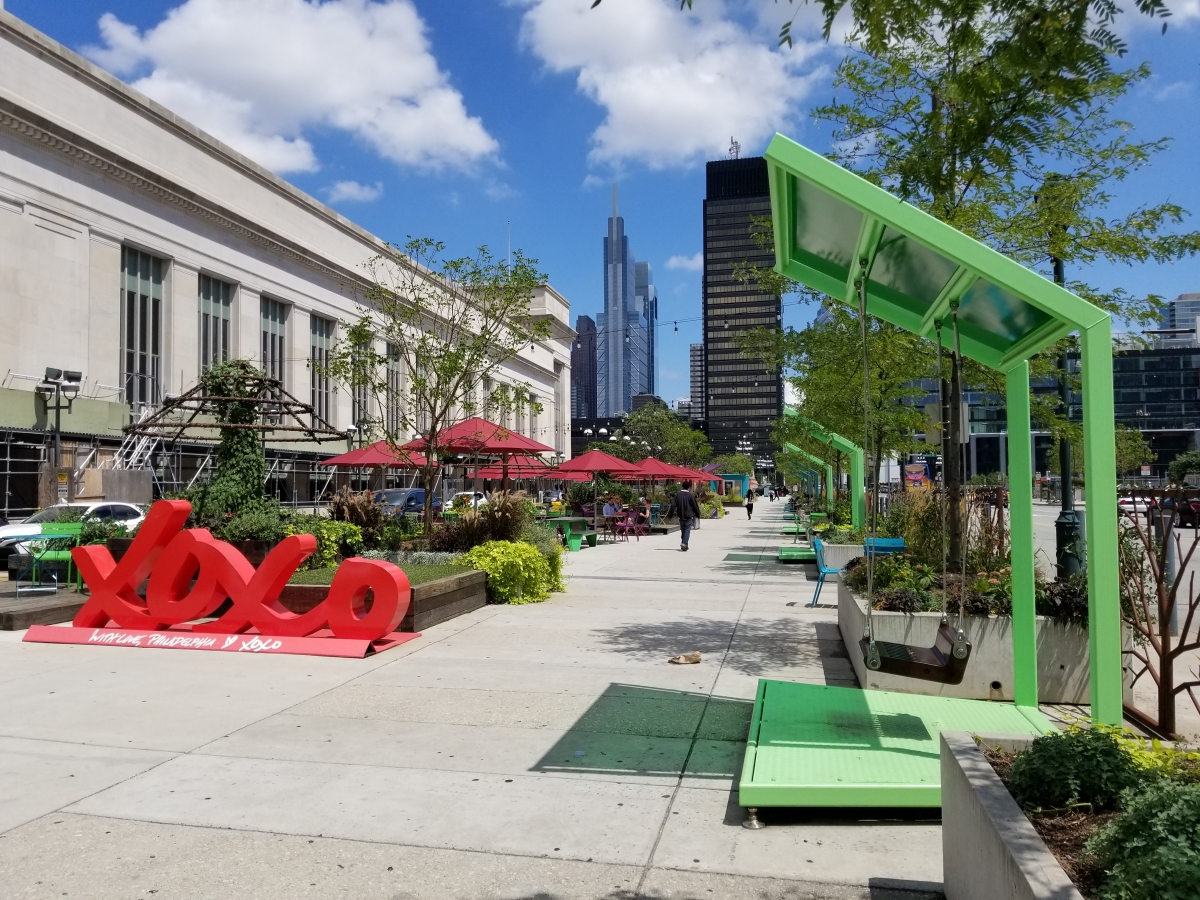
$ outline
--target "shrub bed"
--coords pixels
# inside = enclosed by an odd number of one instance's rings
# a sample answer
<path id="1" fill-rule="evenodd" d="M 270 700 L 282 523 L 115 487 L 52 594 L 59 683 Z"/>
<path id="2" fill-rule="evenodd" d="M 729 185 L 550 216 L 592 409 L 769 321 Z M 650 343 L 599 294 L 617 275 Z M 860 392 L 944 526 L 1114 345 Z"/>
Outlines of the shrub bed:
<path id="1" fill-rule="evenodd" d="M 1200 880 L 1200 752 L 1144 740 L 1114 727 L 1077 727 L 1035 739 L 1028 749 L 1013 756 L 989 749 L 985 754 L 1046 844 L 1081 893 L 1090 900 L 1183 900 L 1195 897 Z"/>

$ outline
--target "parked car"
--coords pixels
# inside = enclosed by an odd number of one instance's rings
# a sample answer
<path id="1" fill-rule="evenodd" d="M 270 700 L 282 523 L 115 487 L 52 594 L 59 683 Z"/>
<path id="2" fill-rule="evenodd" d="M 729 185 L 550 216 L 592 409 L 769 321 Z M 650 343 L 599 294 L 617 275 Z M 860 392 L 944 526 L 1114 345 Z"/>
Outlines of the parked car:
<path id="1" fill-rule="evenodd" d="M 480 491 L 462 491 L 454 494 L 450 499 L 448 508 L 453 508 L 457 505 L 469 505 L 472 509 L 477 509 L 488 502 L 486 494 Z"/>
<path id="2" fill-rule="evenodd" d="M 374 492 L 373 497 L 374 502 L 381 504 L 386 515 L 398 515 L 418 513 L 423 511 L 425 500 L 425 490 L 417 488 L 407 489 L 388 489 Z M 435 495 L 432 503 L 435 513 L 441 509 L 442 503 L 441 498 Z"/>
<path id="3" fill-rule="evenodd" d="M 145 515 L 145 509 L 133 503 L 102 501 L 90 503 L 65 503 L 44 508 L 22 521 L 0 526 L 0 558 L 5 559 L 12 553 L 22 551 L 24 545 L 15 539 L 16 535 L 26 536 L 32 533 L 40 533 L 42 524 L 60 521 L 65 510 L 79 510 L 84 517 L 92 517 L 106 521 L 115 521 L 132 528 L 140 524 Z"/>
<path id="4" fill-rule="evenodd" d="M 1124 515 L 1132 518 L 1138 515 L 1144 515 L 1148 514 L 1151 502 L 1150 500 L 1144 497 L 1129 497 L 1127 496 L 1118 498 L 1118 509 L 1119 515 Z"/>
<path id="5" fill-rule="evenodd" d="M 1183 527 L 1197 527 L 1200 523 L 1200 500 L 1194 499 L 1183 499 L 1178 506 L 1178 517 L 1176 524 Z M 1176 509 L 1176 497 L 1165 497 L 1160 500 L 1156 499 L 1149 502 L 1146 512 L 1148 520 L 1153 521 L 1160 515 L 1167 515 Z"/>

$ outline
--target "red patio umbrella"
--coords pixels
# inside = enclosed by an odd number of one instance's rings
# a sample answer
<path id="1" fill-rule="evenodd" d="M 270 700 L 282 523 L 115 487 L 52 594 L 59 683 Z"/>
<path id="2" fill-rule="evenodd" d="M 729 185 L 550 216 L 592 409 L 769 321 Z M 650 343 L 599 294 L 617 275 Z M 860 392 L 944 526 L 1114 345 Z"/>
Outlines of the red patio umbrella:
<path id="1" fill-rule="evenodd" d="M 641 474 L 636 465 L 625 461 L 599 450 L 590 450 L 559 465 L 551 474 L 570 474 L 581 473 L 618 475 Z M 594 521 L 598 525 L 598 519 L 595 486 L 594 489 Z"/>
<path id="2" fill-rule="evenodd" d="M 522 456 L 550 452 L 555 452 L 553 448 L 497 424 L 478 417 L 474 417 L 441 430 L 437 436 L 436 445 L 438 452 L 502 457 L 502 466 L 507 466 L 510 457 L 514 455 Z M 423 437 L 419 437 L 401 446 L 405 450 L 424 451 L 428 449 L 428 441 Z M 508 476 L 502 476 L 502 489 L 507 487 Z"/>
<path id="3" fill-rule="evenodd" d="M 505 465 L 492 464 L 475 472 L 477 478 L 491 479 L 504 478 L 520 478 L 541 477 L 547 475 L 550 471 L 549 465 L 537 457 L 526 457 L 510 461 Z"/>
<path id="4" fill-rule="evenodd" d="M 423 468 L 427 459 L 419 453 L 391 448 L 386 441 L 379 441 L 373 444 L 353 450 L 343 454 L 320 461 L 320 465 L 331 466 L 343 465 L 364 467 Z"/>

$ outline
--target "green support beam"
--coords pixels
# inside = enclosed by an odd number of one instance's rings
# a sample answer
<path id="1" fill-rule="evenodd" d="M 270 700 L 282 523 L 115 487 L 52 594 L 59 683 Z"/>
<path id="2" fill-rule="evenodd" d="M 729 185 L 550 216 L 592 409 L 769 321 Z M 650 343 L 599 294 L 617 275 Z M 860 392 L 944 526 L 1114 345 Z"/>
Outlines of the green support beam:
<path id="1" fill-rule="evenodd" d="M 784 447 L 786 452 L 792 453 L 797 455 L 823 470 L 825 474 L 824 489 L 827 498 L 831 496 L 831 489 L 834 483 L 833 474 L 833 467 L 822 459 L 790 443 L 785 443 Z"/>

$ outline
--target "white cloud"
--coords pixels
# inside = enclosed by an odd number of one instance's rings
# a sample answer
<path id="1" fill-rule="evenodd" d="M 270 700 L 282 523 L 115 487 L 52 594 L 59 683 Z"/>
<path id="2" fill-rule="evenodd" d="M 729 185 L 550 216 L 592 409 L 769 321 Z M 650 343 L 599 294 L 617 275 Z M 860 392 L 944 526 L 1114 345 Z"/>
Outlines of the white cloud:
<path id="1" fill-rule="evenodd" d="M 378 181 L 373 185 L 364 185 L 354 181 L 337 181 L 326 190 L 326 195 L 329 203 L 350 202 L 370 202 L 379 198 L 383 192 L 382 184 Z"/>
<path id="2" fill-rule="evenodd" d="M 480 121 L 467 113 L 461 94 L 453 88 L 431 52 L 423 22 L 411 0 L 186 0 L 144 33 L 106 13 L 98 22 L 104 46 L 84 48 L 90 58 L 121 76 L 141 76 L 132 85 L 265 166 L 279 172 L 316 170 L 318 161 L 305 132 L 328 127 L 350 133 L 384 157 L 402 165 L 424 168 L 466 168 L 495 154 L 499 146 Z"/>
<path id="3" fill-rule="evenodd" d="M 774 131 L 786 128 L 816 73 L 804 74 L 808 61 L 823 44 L 794 38 L 795 48 L 774 48 L 775 38 L 756 27 L 749 29 L 729 18 L 722 0 L 706 0 L 690 12 L 680 12 L 677 0 L 622 0 L 591 9 L 589 3 L 558 0 L 518 0 L 527 7 L 522 24 L 522 41 L 554 73 L 576 73 L 578 91 L 605 109 L 606 117 L 592 136 L 591 162 L 614 165 L 629 159 L 659 169 L 723 155 L 732 135 L 747 148 L 759 147 Z"/>
<path id="4" fill-rule="evenodd" d="M 679 269 L 691 271 L 700 271 L 703 267 L 703 252 L 698 252 L 691 256 L 673 255 L 667 261 L 665 266 L 669 269 Z"/>

